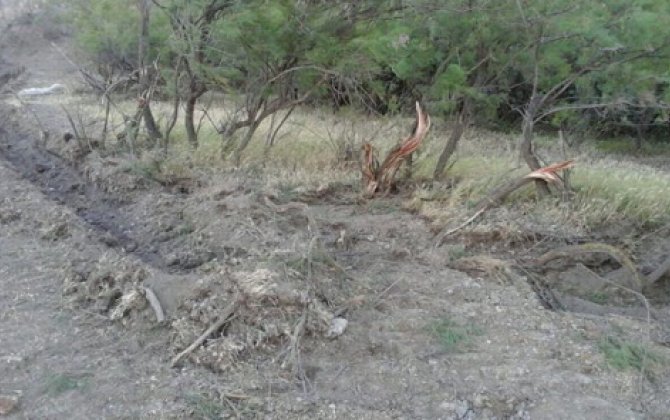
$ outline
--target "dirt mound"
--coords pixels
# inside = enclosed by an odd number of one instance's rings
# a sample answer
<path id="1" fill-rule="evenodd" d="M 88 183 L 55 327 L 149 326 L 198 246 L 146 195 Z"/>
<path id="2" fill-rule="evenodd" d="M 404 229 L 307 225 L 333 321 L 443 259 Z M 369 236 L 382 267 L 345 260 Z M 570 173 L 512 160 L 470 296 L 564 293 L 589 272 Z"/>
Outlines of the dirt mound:
<path id="1" fill-rule="evenodd" d="M 242 359 L 276 361 L 283 367 L 297 369 L 300 363 L 301 339 L 324 339 L 334 335 L 331 328 L 335 316 L 316 296 L 312 287 L 299 277 L 294 277 L 284 280 L 277 274 L 264 268 L 251 272 L 235 272 L 205 279 L 197 285 L 193 295 L 182 304 L 176 319 L 172 322 L 173 334 L 172 346 L 176 349 L 183 349 L 195 341 L 201 332 L 221 318 L 224 313 L 230 313 L 230 320 L 220 332 L 214 331 L 205 345 L 187 355 L 192 361 L 219 371 L 225 371 Z"/>

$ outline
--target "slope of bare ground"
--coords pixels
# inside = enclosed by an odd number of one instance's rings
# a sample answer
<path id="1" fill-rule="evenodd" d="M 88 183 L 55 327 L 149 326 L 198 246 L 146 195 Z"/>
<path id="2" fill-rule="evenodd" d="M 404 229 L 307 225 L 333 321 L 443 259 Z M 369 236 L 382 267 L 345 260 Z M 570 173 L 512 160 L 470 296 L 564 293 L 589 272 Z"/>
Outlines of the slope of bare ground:
<path id="1" fill-rule="evenodd" d="M 37 141 L 40 130 L 48 130 L 57 139 L 67 127 L 53 97 L 21 105 L 8 95 L 0 110 L 0 395 L 19 398 L 10 416 L 17 418 L 250 418 L 601 419 L 668 418 L 670 385 L 665 365 L 659 362 L 651 373 L 609 368 L 598 345 L 609 335 L 630 343 L 649 343 L 648 335 L 659 337 L 670 314 L 667 307 L 655 306 L 651 324 L 639 305 L 627 313 L 584 314 L 546 311 L 527 280 L 504 263 L 482 259 L 474 268 L 493 267 L 487 273 L 468 269 L 472 277 L 448 268 L 458 247 L 433 249 L 431 231 L 416 216 L 402 211 L 397 198 L 364 204 L 346 186 L 318 191 L 277 191 L 245 173 L 220 174 L 193 180 L 186 192 L 170 190 L 139 177 L 119 176 L 115 159 L 89 156 L 76 168 L 59 156 L 65 149 L 51 142 L 45 147 Z M 18 25 L 11 36 L 24 44 L 3 44 L 4 68 L 27 67 L 11 88 L 40 86 L 63 81 L 73 85 L 70 65 L 39 36 L 26 37 L 35 27 Z M 169 360 L 188 345 L 242 295 L 234 314 L 225 329 L 171 368 Z M 166 311 L 167 321 L 158 324 L 151 308 L 141 299 L 124 307 L 127 297 L 147 286 L 154 290 Z M 335 315 L 348 319 L 348 327 L 340 337 L 327 338 L 328 321 Z M 649 344 L 659 357 L 670 358 L 666 347 Z M 35 131 L 35 114 L 43 125 Z"/>

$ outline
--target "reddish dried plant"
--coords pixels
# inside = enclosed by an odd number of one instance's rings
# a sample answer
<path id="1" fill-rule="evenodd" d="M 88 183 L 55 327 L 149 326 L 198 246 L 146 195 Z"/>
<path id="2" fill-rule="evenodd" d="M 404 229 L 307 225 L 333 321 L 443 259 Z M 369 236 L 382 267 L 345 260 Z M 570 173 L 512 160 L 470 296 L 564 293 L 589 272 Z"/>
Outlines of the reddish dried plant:
<path id="1" fill-rule="evenodd" d="M 566 161 L 560 162 L 553 164 L 547 166 L 536 170 L 530 173 L 523 178 L 541 179 L 549 183 L 558 183 L 560 179 L 557 172 L 571 168 L 575 165 L 573 160 L 568 160 Z"/>
<path id="2" fill-rule="evenodd" d="M 368 143 L 364 144 L 362 150 L 362 173 L 364 193 L 368 196 L 372 196 L 380 192 L 385 194 L 391 191 L 395 185 L 395 176 L 403 161 L 411 154 L 418 149 L 429 130 L 431 122 L 428 114 L 423 110 L 418 102 L 416 102 L 416 127 L 413 134 L 404 140 L 397 146 L 389 152 L 380 166 L 375 154 L 373 147 Z"/>

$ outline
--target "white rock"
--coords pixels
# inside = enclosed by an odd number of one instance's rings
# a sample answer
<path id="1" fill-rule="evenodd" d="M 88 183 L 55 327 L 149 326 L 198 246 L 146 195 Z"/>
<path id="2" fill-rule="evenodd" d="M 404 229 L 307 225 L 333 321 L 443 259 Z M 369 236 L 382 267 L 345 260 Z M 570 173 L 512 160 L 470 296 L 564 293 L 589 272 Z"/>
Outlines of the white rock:
<path id="1" fill-rule="evenodd" d="M 326 334 L 326 337 L 333 338 L 337 337 L 343 334 L 348 324 L 348 322 L 345 318 L 337 317 L 332 319 L 330 327 Z"/>
<path id="2" fill-rule="evenodd" d="M 24 89 L 18 92 L 18 96 L 33 96 L 48 95 L 56 93 L 62 93 L 66 91 L 66 88 L 63 84 L 55 83 L 48 87 L 34 88 L 30 88 Z"/>

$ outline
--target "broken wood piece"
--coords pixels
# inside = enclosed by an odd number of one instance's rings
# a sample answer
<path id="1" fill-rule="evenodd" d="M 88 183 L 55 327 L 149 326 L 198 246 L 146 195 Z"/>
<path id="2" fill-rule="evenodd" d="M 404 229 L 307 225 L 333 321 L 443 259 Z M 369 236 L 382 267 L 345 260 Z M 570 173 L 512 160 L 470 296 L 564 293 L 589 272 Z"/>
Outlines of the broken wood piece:
<path id="1" fill-rule="evenodd" d="M 421 107 L 418 101 L 416 103 L 416 126 L 412 135 L 406 138 L 398 145 L 388 153 L 381 166 L 376 158 L 372 147 L 369 143 L 365 143 L 363 147 L 361 167 L 363 182 L 363 188 L 366 196 L 370 197 L 379 192 L 386 194 L 392 191 L 395 185 L 395 176 L 402 163 L 419 147 L 430 129 L 431 123 L 430 117 Z"/>
<path id="2" fill-rule="evenodd" d="M 143 287 L 144 293 L 145 291 L 145 296 L 147 300 L 152 308 L 156 316 L 158 324 L 165 320 L 165 315 L 159 300 L 155 293 L 151 289 L 147 287 Z"/>
<path id="3" fill-rule="evenodd" d="M 171 362 L 171 367 L 175 367 L 181 359 L 192 352 L 205 342 L 207 338 L 220 329 L 227 323 L 239 305 L 239 299 L 236 295 L 232 303 L 225 308 L 218 320 L 207 328 L 204 333 L 199 336 L 192 344 L 173 358 Z"/>
<path id="4" fill-rule="evenodd" d="M 525 176 L 525 178 L 538 179 L 544 180 L 549 183 L 557 183 L 561 181 L 556 172 L 569 169 L 574 166 L 574 160 L 567 160 L 565 161 L 556 163 L 536 170 Z"/>

